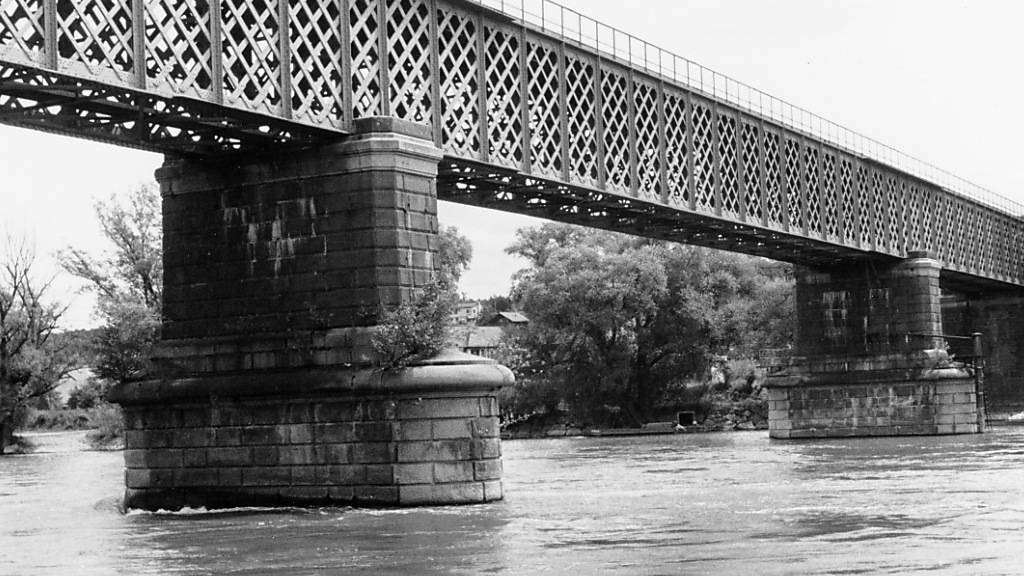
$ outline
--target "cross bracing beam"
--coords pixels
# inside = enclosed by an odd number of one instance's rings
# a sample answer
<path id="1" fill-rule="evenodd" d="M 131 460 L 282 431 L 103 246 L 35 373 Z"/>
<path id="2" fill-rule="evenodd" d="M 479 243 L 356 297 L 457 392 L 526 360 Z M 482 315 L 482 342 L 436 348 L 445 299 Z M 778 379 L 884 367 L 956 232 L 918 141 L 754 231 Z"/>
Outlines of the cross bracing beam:
<path id="1" fill-rule="evenodd" d="M 313 146 L 344 138 L 357 118 L 388 115 L 427 125 L 452 166 L 466 166 L 476 180 L 445 191 L 460 199 L 515 198 L 495 204 L 499 207 L 808 263 L 865 258 L 902 258 L 912 250 L 932 250 L 952 275 L 1024 286 L 1023 231 L 1020 208 L 893 150 L 545 0 L 221 0 L 213 3 L 172 0 L 0 0 L 0 122 L 174 154 L 217 155 Z"/>

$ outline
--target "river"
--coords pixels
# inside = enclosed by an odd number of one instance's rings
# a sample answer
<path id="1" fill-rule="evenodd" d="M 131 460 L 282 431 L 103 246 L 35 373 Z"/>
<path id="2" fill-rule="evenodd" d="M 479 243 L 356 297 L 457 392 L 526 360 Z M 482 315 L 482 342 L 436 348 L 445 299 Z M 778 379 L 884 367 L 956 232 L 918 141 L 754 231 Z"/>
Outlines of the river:
<path id="1" fill-rule="evenodd" d="M 583 576 L 593 574 L 765 574 L 923 574 L 1024 575 L 1024 427 L 1006 427 L 976 436 L 797 441 L 771 441 L 764 432 L 593 439 L 520 440 L 504 442 L 506 501 L 490 505 L 389 510 L 343 508 L 122 514 L 118 509 L 123 477 L 121 453 L 83 451 L 81 432 L 34 435 L 38 453 L 0 458 L 0 575 L 341 574 L 545 574 Z"/>

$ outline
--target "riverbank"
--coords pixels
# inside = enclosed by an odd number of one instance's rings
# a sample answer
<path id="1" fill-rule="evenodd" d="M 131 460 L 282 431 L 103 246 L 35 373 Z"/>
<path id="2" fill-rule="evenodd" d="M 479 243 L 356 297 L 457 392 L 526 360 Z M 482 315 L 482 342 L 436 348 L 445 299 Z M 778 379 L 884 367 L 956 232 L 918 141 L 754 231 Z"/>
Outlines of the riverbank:
<path id="1" fill-rule="evenodd" d="M 659 420 L 648 422 L 638 427 L 576 425 L 567 412 L 539 413 L 502 427 L 502 439 L 515 439 L 580 437 L 638 436 L 764 430 L 768 430 L 767 401 L 759 396 L 751 396 L 738 399 L 718 398 L 703 404 L 676 410 L 663 410 L 656 414 Z"/>
<path id="2" fill-rule="evenodd" d="M 30 453 L 38 450 L 31 438 L 37 435 L 64 432 L 81 432 L 83 440 L 91 450 L 121 450 L 124 446 L 122 413 L 117 406 L 106 403 L 87 409 L 32 410 L 26 420 L 26 425 L 15 434 L 15 445 L 7 447 L 8 453 Z"/>

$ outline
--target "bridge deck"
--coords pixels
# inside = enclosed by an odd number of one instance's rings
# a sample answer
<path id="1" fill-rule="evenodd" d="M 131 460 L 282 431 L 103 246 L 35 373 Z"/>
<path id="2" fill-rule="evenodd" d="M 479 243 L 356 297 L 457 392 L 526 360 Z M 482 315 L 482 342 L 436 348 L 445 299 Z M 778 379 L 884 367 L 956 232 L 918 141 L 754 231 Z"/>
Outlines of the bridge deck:
<path id="1" fill-rule="evenodd" d="M 1017 213 L 985 196 L 960 194 L 965 188 L 882 147 L 851 144 L 850 134 L 831 124 L 789 112 L 775 99 L 703 70 L 598 24 L 543 0 L 533 0 L 542 16 L 511 15 L 470 0 L 223 0 L 213 3 L 172 0 L 0 0 L 0 122 L 174 154 L 215 155 L 307 146 L 343 138 L 358 117 L 392 116 L 432 126 L 436 144 L 447 153 L 438 188 L 442 197 L 573 222 L 820 265 L 856 258 L 899 258 L 916 249 L 934 250 L 952 276 L 965 281 L 1024 286 L 1023 227 Z M 558 34 L 549 29 L 551 7 L 557 8 Z"/>

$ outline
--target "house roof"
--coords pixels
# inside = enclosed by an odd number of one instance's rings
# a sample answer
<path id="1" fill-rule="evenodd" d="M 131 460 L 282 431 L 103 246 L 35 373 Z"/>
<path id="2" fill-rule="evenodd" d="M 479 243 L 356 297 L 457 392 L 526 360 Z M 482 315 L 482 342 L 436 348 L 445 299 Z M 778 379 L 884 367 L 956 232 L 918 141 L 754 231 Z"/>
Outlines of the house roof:
<path id="1" fill-rule="evenodd" d="M 508 311 L 510 312 L 499 312 L 491 316 L 485 324 L 489 325 L 501 322 L 502 321 L 513 324 L 524 324 L 529 323 L 529 319 L 526 316 L 519 312 Z"/>
<path id="2" fill-rule="evenodd" d="M 490 348 L 497 347 L 500 343 L 504 335 L 504 332 L 501 327 L 481 326 L 475 327 L 466 334 L 464 348 Z"/>

